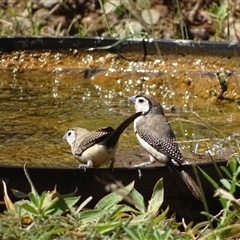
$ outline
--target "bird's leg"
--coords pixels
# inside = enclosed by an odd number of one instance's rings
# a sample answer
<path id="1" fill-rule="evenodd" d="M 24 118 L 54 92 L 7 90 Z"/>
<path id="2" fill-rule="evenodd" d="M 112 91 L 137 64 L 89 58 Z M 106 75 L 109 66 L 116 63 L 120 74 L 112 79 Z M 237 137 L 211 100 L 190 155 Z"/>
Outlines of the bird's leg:
<path id="1" fill-rule="evenodd" d="M 142 173 L 140 169 L 138 169 L 139 179 L 142 177 Z"/>
<path id="2" fill-rule="evenodd" d="M 149 156 L 150 158 L 148 162 L 145 162 L 138 164 L 133 165 L 132 168 L 141 168 L 146 166 L 149 165 L 153 164 L 156 160 L 155 158 L 150 155 Z"/>
<path id="3" fill-rule="evenodd" d="M 132 168 L 141 168 L 151 164 L 150 161 L 149 162 L 145 162 L 138 164 L 133 165 Z"/>
<path id="4" fill-rule="evenodd" d="M 80 163 L 79 166 L 80 169 L 84 169 L 85 172 L 87 170 L 85 169 L 92 167 L 93 163 L 92 164 L 92 160 L 88 160 L 87 163 L 87 164 Z"/>
<path id="5" fill-rule="evenodd" d="M 114 168 L 115 158 L 114 156 L 111 160 L 111 162 L 110 167 L 109 167 L 112 172 L 114 171 Z"/>

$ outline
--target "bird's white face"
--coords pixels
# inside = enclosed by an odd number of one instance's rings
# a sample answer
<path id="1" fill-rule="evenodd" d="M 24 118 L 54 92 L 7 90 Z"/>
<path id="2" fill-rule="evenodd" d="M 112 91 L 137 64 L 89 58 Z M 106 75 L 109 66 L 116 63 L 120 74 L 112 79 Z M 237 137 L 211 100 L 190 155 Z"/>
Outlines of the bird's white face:
<path id="1" fill-rule="evenodd" d="M 72 146 L 74 143 L 76 139 L 76 132 L 74 130 L 70 129 L 69 129 L 64 136 L 63 139 L 67 140 L 68 143 Z"/>
<path id="2" fill-rule="evenodd" d="M 141 96 L 133 96 L 129 98 L 134 104 L 136 111 L 137 112 L 142 112 L 144 114 L 148 112 L 150 107 L 149 102 L 145 97 Z"/>

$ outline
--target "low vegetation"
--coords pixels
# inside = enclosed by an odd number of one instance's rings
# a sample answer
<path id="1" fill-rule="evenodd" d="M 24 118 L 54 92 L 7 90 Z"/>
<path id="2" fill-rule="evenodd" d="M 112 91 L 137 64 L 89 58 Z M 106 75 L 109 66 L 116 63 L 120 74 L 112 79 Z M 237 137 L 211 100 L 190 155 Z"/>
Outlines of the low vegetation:
<path id="1" fill-rule="evenodd" d="M 168 39 L 181 39 L 231 41 L 238 42 L 240 38 L 240 24 L 239 20 L 240 10 L 240 5 L 239 1 L 216 0 L 212 1 L 207 0 L 183 1 L 175 0 L 165 1 L 143 0 L 91 0 L 87 1 L 59 0 L 18 0 L 0 2 L 0 35 L 23 35 L 27 36 L 31 35 L 52 36 L 92 36 L 129 38 L 130 37 L 138 37 Z"/>
<path id="2" fill-rule="evenodd" d="M 239 176 L 240 172 L 240 167 L 237 155 L 229 160 L 228 166 L 217 169 L 222 176 L 219 183 L 215 182 L 213 179 L 200 169 L 202 173 L 215 188 L 215 197 L 219 198 L 222 208 L 218 214 L 214 216 L 207 212 L 203 212 L 207 220 L 193 225 L 193 223 L 186 224 L 184 219 L 180 222 L 176 221 L 175 217 L 167 217 L 168 208 L 164 209 L 161 208 L 164 196 L 163 179 L 159 179 L 155 185 L 151 198 L 146 206 L 143 196 L 134 188 L 134 181 L 126 186 L 121 186 L 121 184 L 116 184 L 113 191 L 104 197 L 97 203 L 93 209 L 86 208 L 87 204 L 93 199 L 90 195 L 85 201 L 81 202 L 80 196 L 74 196 L 76 191 L 66 195 L 62 195 L 55 190 L 48 192 L 38 193 L 33 184 L 28 173 L 26 166 L 24 166 L 24 171 L 31 187 L 31 192 L 26 194 L 16 190 L 13 190 L 14 195 L 22 200 L 13 203 L 8 196 L 5 182 L 3 182 L 4 188 L 4 199 L 7 210 L 1 215 L 0 222 L 0 233 L 1 239 L 10 239 L 14 240 L 25 239 L 119 239 L 186 239 L 237 239 L 240 235 L 239 229 L 240 203 L 234 196 L 240 184 Z M 121 203 L 123 199 L 127 203 Z"/>

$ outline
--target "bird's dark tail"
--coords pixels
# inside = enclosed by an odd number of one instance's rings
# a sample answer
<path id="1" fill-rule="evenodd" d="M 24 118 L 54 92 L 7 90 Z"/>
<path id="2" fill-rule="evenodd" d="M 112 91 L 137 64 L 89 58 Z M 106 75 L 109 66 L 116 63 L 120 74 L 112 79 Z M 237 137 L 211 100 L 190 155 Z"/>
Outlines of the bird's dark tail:
<path id="1" fill-rule="evenodd" d="M 199 188 L 196 183 L 186 171 L 182 170 L 180 171 L 180 175 L 183 180 L 189 189 L 192 193 L 194 197 L 201 201 L 202 201 L 201 193 Z"/>
<path id="2" fill-rule="evenodd" d="M 143 114 L 140 112 L 138 112 L 134 114 L 129 117 L 120 124 L 109 137 L 107 141 L 107 145 L 110 147 L 111 146 L 115 146 L 117 143 L 120 137 L 120 136 L 123 132 L 135 119 L 141 115 Z"/>
<path id="3" fill-rule="evenodd" d="M 198 186 L 194 180 L 192 178 L 186 171 L 182 169 L 182 166 L 180 166 L 177 168 L 171 160 L 169 162 L 168 160 L 168 165 L 178 173 L 191 192 L 195 198 L 201 201 L 202 201 L 201 192 Z"/>

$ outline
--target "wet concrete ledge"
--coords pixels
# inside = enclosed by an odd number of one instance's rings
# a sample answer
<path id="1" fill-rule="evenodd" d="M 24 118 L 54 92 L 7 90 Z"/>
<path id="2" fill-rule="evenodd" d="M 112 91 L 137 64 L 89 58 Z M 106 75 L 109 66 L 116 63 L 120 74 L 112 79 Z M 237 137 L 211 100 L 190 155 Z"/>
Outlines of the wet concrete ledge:
<path id="1" fill-rule="evenodd" d="M 157 48 L 160 50 L 161 54 L 172 54 L 183 55 L 190 54 L 220 56 L 227 57 L 240 56 L 240 44 L 236 43 L 226 42 L 193 41 L 191 40 L 175 40 L 131 39 L 124 40 L 113 38 L 103 38 L 97 37 L 93 38 L 83 37 L 0 37 L 0 51 L 5 52 L 24 50 L 53 50 L 60 49 L 58 50 L 77 49 L 89 49 L 104 48 L 109 51 L 118 53 L 122 53 L 126 51 L 130 52 L 134 51 L 141 52 L 144 56 L 157 54 Z"/>
<path id="2" fill-rule="evenodd" d="M 174 213 L 180 221 L 184 216 L 186 222 L 194 221 L 195 223 L 204 220 L 204 216 L 200 212 L 205 211 L 203 203 L 193 197 L 189 190 L 177 174 L 169 172 L 168 168 L 164 166 L 159 167 L 150 167 L 141 169 L 142 177 L 139 178 L 137 169 L 129 168 L 117 168 L 112 172 L 108 169 L 87 169 L 87 171 L 76 168 L 56 168 L 34 167 L 28 167 L 29 174 L 38 192 L 53 190 L 56 184 L 59 193 L 64 194 L 72 192 L 78 187 L 76 195 L 81 195 L 80 203 L 88 197 L 92 195 L 93 199 L 88 205 L 88 207 L 94 207 L 99 200 L 107 194 L 105 188 L 106 184 L 115 183 L 118 181 L 124 185 L 126 185 L 135 180 L 135 188 L 143 195 L 146 202 L 150 199 L 152 192 L 154 186 L 159 179 L 163 177 L 164 189 L 164 202 L 162 206 L 164 210 L 168 205 L 170 208 L 170 215 Z M 23 167 L 13 166 L 6 166 L 0 165 L 0 179 L 6 181 L 10 198 L 15 201 L 17 200 L 12 194 L 11 189 L 15 189 L 27 193 L 30 191 L 30 186 L 24 173 Z M 198 169 L 197 171 L 207 202 L 210 213 L 215 214 L 221 209 L 218 199 L 213 197 L 214 191 L 213 187 L 203 176 Z M 220 178 L 217 168 L 221 166 L 226 166 L 226 161 L 218 161 L 215 166 L 211 163 L 201 163 L 197 165 L 218 183 Z M 183 168 L 196 180 L 194 171 L 192 165 L 184 165 Z M 3 192 L 2 185 L 0 185 L 0 199 L 3 199 Z M 235 197 L 240 197 L 239 190 Z"/>

